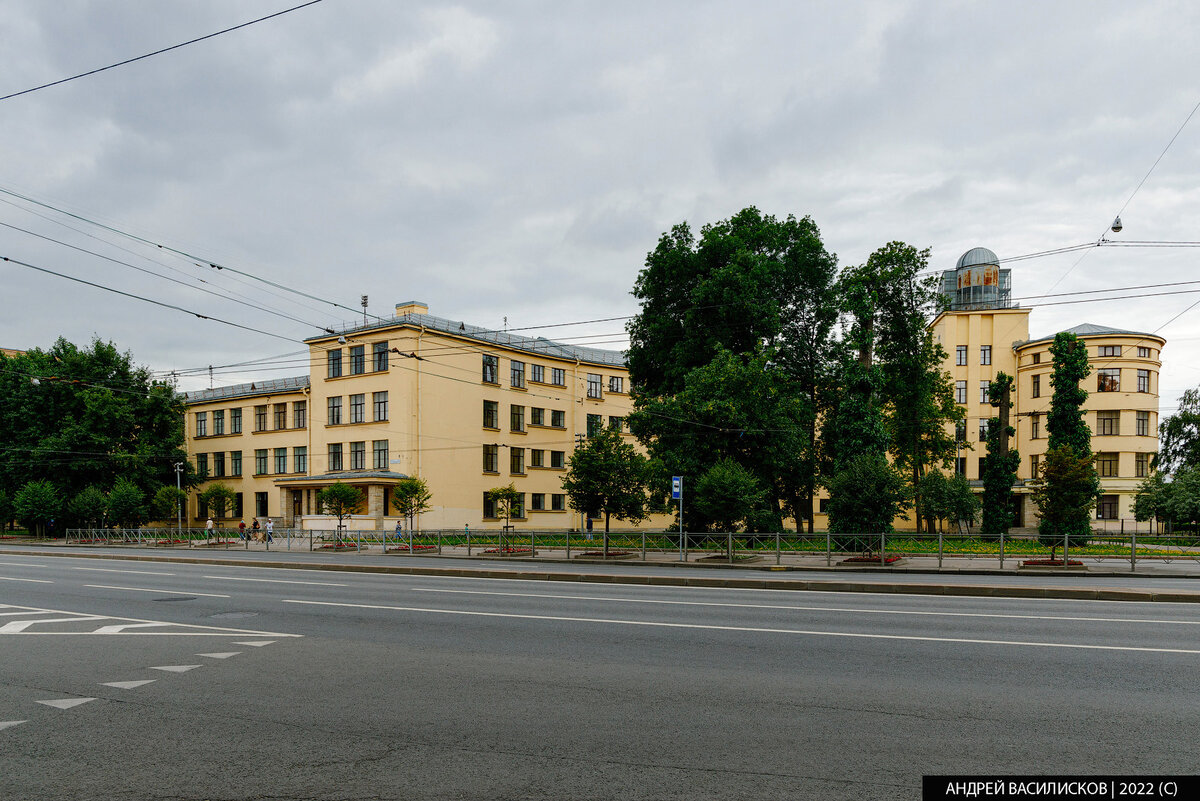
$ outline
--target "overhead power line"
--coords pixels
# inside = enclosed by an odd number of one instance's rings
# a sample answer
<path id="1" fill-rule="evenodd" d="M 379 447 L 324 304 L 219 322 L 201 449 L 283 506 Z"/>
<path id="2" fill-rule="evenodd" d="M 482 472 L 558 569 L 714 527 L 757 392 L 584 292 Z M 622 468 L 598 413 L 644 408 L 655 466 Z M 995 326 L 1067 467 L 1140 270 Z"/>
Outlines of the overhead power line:
<path id="1" fill-rule="evenodd" d="M 183 42 L 98 68 L 5 95 L 0 97 L 0 101 L 6 100 L 110 70 L 225 34 L 323 2 L 323 0 L 310 0 L 299 5 L 270 14 L 266 16 L 227 28 Z"/>

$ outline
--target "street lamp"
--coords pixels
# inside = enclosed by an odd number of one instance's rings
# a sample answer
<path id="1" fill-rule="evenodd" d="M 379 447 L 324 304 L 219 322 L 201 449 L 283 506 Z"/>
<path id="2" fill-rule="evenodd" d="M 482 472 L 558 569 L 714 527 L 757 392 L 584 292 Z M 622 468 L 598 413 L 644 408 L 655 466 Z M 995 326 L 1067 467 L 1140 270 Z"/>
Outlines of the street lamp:
<path id="1" fill-rule="evenodd" d="M 176 499 L 177 513 L 177 536 L 182 539 L 182 507 L 180 503 L 179 495 L 182 493 L 181 488 L 181 477 L 184 467 L 184 462 L 175 462 L 174 466 L 177 482 L 177 495 Z"/>

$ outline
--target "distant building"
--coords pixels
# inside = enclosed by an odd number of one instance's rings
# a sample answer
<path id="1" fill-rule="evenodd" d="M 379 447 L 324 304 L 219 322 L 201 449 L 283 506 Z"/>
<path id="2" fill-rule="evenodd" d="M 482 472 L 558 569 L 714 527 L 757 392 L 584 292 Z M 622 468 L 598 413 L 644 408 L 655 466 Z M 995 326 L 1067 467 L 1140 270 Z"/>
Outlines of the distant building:
<path id="1" fill-rule="evenodd" d="M 27 352 L 20 350 L 11 349 L 0 347 L 0 354 L 1 354 L 7 357 L 12 357 L 24 355 Z"/>

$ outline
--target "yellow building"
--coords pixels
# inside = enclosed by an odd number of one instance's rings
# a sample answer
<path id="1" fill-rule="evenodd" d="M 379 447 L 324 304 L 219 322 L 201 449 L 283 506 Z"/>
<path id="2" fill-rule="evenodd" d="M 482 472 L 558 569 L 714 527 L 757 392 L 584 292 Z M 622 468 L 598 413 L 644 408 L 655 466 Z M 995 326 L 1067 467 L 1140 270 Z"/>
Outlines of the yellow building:
<path id="1" fill-rule="evenodd" d="M 1048 349 L 1055 335 L 1029 338 L 1029 311 L 1012 305 L 1008 270 L 1000 268 L 997 256 L 986 248 L 974 248 L 961 256 L 954 270 L 944 272 L 943 287 L 951 306 L 929 325 L 936 339 L 948 353 L 945 368 L 954 381 L 956 399 L 966 410 L 966 423 L 957 433 L 962 446 L 955 469 L 976 483 L 980 480 L 987 420 L 997 412 L 988 402 L 987 385 L 1000 371 L 1015 377 L 1012 423 L 1017 432 L 1014 446 L 1021 454 L 1015 516 L 1018 525 L 1036 525 L 1036 517 L 1025 482 L 1032 479 L 1047 449 L 1045 421 L 1051 399 L 1052 360 Z M 1066 330 L 1079 336 L 1087 348 L 1092 372 L 1080 385 L 1089 393 L 1084 409 L 1103 490 L 1096 512 L 1097 519 L 1131 518 L 1134 494 L 1157 450 L 1159 372 L 1165 339 L 1154 334 L 1083 324 Z"/>
<path id="2" fill-rule="evenodd" d="M 187 447 L 202 474 L 230 485 L 239 498 L 228 518 L 270 517 L 289 527 L 330 528 L 330 519 L 317 513 L 316 492 L 338 480 L 362 488 L 367 502 L 350 524 L 355 528 L 389 528 L 398 518 L 390 506 L 392 486 L 407 475 L 424 477 L 432 493 L 432 509 L 419 519 L 424 529 L 502 526 L 486 496 L 487 490 L 512 483 L 525 499 L 514 523 L 523 528 L 562 529 L 580 525 L 580 517 L 568 507 L 560 482 L 575 442 L 602 427 L 622 427 L 631 406 L 623 354 L 486 329 L 430 315 L 424 303 L 397 304 L 394 318 L 309 340 L 309 375 L 188 393 Z M 188 516 L 200 523 L 209 514 L 192 497 Z"/>

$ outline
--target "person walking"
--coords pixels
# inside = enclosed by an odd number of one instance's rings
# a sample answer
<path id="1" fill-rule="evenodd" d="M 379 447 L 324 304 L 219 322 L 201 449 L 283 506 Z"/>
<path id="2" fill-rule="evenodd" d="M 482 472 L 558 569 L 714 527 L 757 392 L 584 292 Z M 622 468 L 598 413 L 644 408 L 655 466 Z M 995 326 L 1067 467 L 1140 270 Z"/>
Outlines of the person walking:
<path id="1" fill-rule="evenodd" d="M 246 540 L 246 525 L 243 518 L 239 524 L 239 538 L 244 541 Z"/>
<path id="2" fill-rule="evenodd" d="M 213 538 L 214 522 L 211 516 L 207 519 L 205 528 L 206 530 L 206 536 L 207 540 L 211 542 L 212 538 Z"/>
<path id="3" fill-rule="evenodd" d="M 260 538 L 260 525 L 259 520 L 255 517 L 252 522 L 252 535 L 254 540 L 259 542 Z"/>
<path id="4" fill-rule="evenodd" d="M 273 519 L 267 518 L 265 525 L 265 533 L 267 543 L 273 542 Z"/>

